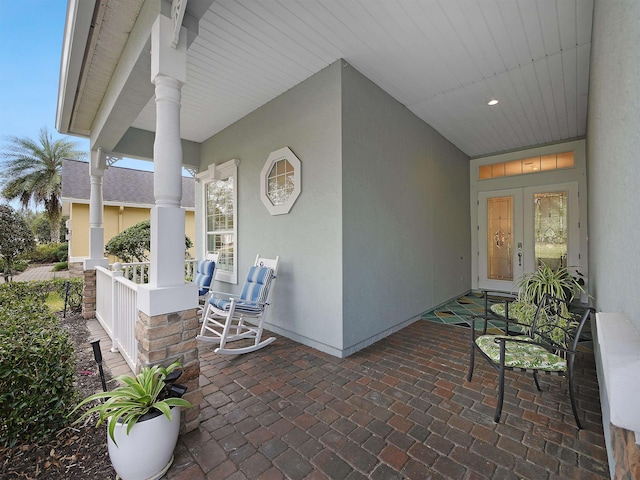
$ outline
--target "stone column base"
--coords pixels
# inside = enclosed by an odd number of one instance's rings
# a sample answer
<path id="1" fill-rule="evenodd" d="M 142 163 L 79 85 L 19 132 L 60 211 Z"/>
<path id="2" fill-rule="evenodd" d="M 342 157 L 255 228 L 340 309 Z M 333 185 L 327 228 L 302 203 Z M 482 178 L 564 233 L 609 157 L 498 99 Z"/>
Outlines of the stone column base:
<path id="1" fill-rule="evenodd" d="M 181 415 L 181 434 L 197 429 L 200 424 L 200 404 L 204 398 L 199 385 L 200 365 L 196 338 L 199 328 L 197 309 L 193 308 L 179 312 L 150 316 L 141 311 L 136 325 L 136 338 L 138 342 L 138 369 L 157 364 L 161 364 L 167 366 L 176 361 L 182 364 L 183 372 L 177 383 L 186 386 L 187 390 L 183 398 L 194 406 L 190 409 L 183 409 Z"/>
<path id="2" fill-rule="evenodd" d="M 84 270 L 82 310 L 83 318 L 88 319 L 95 317 L 96 307 L 96 271 L 95 270 Z"/>
<path id="3" fill-rule="evenodd" d="M 612 453 L 615 463 L 615 473 L 614 478 L 619 479 L 640 479 L 640 445 L 636 444 L 634 432 L 614 426 L 610 423 L 611 439 L 611 445 Z"/>
<path id="4" fill-rule="evenodd" d="M 82 278 L 84 274 L 84 267 L 83 262 L 69 262 L 68 265 L 68 270 L 71 278 Z"/>

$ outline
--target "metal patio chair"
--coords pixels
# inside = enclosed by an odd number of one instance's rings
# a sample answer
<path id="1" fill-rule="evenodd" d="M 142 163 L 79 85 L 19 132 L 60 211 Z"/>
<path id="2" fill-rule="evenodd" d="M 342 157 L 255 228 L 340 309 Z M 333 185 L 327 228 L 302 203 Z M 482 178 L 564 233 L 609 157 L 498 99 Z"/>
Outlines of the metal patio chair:
<path id="1" fill-rule="evenodd" d="M 505 385 L 505 371 L 510 370 L 516 372 L 532 372 L 537 390 L 541 391 L 538 379 L 538 373 L 564 376 L 568 378 L 569 394 L 574 417 L 578 428 L 582 428 L 578 415 L 575 398 L 574 375 L 574 365 L 579 339 L 586 322 L 589 318 L 593 308 L 571 306 L 563 300 L 545 295 L 539 304 L 531 325 L 506 318 L 504 330 L 500 335 L 487 334 L 487 322 L 493 317 L 481 316 L 471 316 L 470 364 L 467 380 L 471 381 L 473 373 L 476 349 L 498 371 L 498 400 L 493 421 L 499 422 L 503 405 Z M 476 321 L 484 322 L 481 336 L 476 336 Z"/>

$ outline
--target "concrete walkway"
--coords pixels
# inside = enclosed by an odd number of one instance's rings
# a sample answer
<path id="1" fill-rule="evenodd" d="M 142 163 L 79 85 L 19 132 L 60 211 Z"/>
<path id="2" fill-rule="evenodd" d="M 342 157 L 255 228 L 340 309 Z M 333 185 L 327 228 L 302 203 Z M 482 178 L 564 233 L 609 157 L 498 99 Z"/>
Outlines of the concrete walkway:
<path id="1" fill-rule="evenodd" d="M 31 266 L 21 273 L 13 276 L 13 281 L 19 282 L 30 281 L 39 281 L 48 280 L 56 278 L 69 278 L 69 271 L 61 271 L 53 272 L 53 264 L 49 264 L 47 265 L 43 265 Z M 4 278 L 0 275 L 0 283 L 4 283 Z"/>

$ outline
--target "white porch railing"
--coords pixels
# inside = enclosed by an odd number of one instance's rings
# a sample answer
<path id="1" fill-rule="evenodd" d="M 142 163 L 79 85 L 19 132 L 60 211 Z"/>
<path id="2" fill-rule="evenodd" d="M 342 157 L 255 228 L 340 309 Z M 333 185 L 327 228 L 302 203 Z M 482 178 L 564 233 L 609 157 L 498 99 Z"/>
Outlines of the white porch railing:
<path id="1" fill-rule="evenodd" d="M 103 267 L 96 267 L 96 317 L 109 336 L 113 339 L 112 305 L 113 292 L 112 281 L 113 275 L 112 271 Z"/>
<path id="2" fill-rule="evenodd" d="M 137 284 L 123 277 L 121 271 L 114 271 L 113 296 L 113 304 L 112 304 L 114 331 L 114 346 L 121 354 L 131 369 L 133 373 L 136 373 L 136 368 L 138 352 L 135 334 L 135 325 L 138 318 L 137 297 Z"/>
<path id="3" fill-rule="evenodd" d="M 109 269 L 100 266 L 96 267 L 96 317 L 112 340 L 112 351 L 120 352 L 134 374 L 136 373 L 137 353 L 137 344 L 135 336 L 135 324 L 138 318 L 137 297 L 137 285 L 148 282 L 149 266 L 149 261 L 125 264 L 114 263 Z M 191 282 L 195 274 L 196 260 L 185 260 L 185 279 Z"/>
<path id="4" fill-rule="evenodd" d="M 148 262 L 134 262 L 132 263 L 124 263 L 120 264 L 123 272 L 123 276 L 137 284 L 143 284 L 148 282 L 149 269 L 150 263 Z"/>
<path id="5" fill-rule="evenodd" d="M 110 270 L 100 266 L 96 267 L 96 317 L 112 340 L 112 351 L 120 352 L 132 371 L 136 374 L 137 354 L 137 345 L 135 335 L 135 324 L 138 317 L 137 298 L 137 283 L 123 277 L 123 271 L 118 264 L 114 264 L 114 269 Z"/>
<path id="6" fill-rule="evenodd" d="M 150 262 L 133 262 L 131 263 L 122 263 L 121 266 L 124 277 L 138 284 L 143 284 L 148 282 L 148 279 Z M 185 279 L 191 281 L 195 275 L 197 259 L 189 259 L 185 261 Z"/>

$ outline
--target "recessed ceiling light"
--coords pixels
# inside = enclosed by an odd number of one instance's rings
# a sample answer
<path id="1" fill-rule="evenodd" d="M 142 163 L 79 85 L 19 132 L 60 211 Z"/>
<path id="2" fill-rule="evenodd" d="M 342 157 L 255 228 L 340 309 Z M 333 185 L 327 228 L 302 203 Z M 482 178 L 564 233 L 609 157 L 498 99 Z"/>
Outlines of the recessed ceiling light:
<path id="1" fill-rule="evenodd" d="M 493 98 L 487 102 L 487 105 L 492 106 L 496 105 L 500 102 L 497 99 Z"/>

